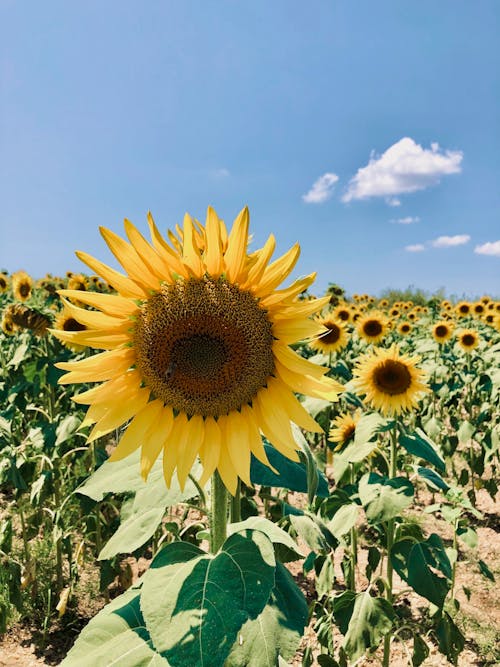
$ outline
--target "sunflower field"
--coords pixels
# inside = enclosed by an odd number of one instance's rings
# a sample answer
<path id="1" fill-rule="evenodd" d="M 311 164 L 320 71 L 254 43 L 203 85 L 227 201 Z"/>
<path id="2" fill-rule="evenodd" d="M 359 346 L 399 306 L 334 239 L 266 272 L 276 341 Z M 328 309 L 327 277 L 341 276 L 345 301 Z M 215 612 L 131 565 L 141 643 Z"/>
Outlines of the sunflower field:
<path id="1" fill-rule="evenodd" d="M 35 279 L 23 271 L 0 273 L 0 665 L 228 667 L 413 665 L 496 665 L 499 661 L 500 598 L 496 583 L 500 574 L 498 522 L 500 427 L 500 301 L 491 296 L 459 301 L 421 295 L 413 300 L 347 294 L 333 283 L 321 297 L 314 297 L 314 275 L 286 282 L 300 256 L 298 244 L 276 260 L 272 234 L 260 250 L 250 246 L 248 209 L 243 209 L 229 230 L 210 207 L 204 224 L 186 216 L 182 225 L 162 235 L 148 214 L 149 239 L 125 220 L 126 240 L 108 229 L 100 230 L 123 273 L 81 251 L 76 254 L 88 268 L 80 274 Z"/>

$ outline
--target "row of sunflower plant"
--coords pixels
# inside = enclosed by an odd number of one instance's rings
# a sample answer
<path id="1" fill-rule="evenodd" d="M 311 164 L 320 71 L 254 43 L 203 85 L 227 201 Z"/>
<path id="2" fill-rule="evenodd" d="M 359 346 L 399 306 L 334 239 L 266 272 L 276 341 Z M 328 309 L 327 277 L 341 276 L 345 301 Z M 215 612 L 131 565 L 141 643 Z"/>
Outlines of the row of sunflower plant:
<path id="1" fill-rule="evenodd" d="M 356 295 L 348 302 L 337 287 L 318 300 L 308 295 L 314 275 L 280 287 L 299 259 L 298 244 L 272 262 L 275 240 L 272 234 L 260 250 L 249 251 L 249 210 L 241 211 L 230 231 L 210 207 L 204 226 L 186 214 L 183 224 L 163 237 L 148 214 L 151 242 L 125 220 L 126 240 L 109 230 L 100 230 L 109 248 L 124 270 L 122 274 L 83 252 L 76 254 L 96 274 L 47 278 L 35 285 L 25 272 L 0 276 L 3 303 L 1 447 L 2 521 L 0 532 L 4 620 L 13 606 L 22 614 L 28 597 L 41 596 L 45 631 L 55 610 L 62 616 L 76 601 L 79 573 L 89 552 L 98 559 L 102 591 L 106 592 L 124 554 L 150 554 L 148 570 L 91 620 L 65 659 L 64 665 L 155 664 L 190 666 L 282 665 L 293 659 L 310 618 L 318 643 L 303 647 L 303 665 L 312 664 L 314 650 L 319 665 L 347 665 L 381 645 L 383 665 L 388 665 L 395 641 L 410 646 L 412 665 L 422 664 L 433 641 L 455 663 L 465 641 L 456 621 L 455 573 L 462 542 L 473 547 L 478 541 L 469 517 L 476 515 L 476 492 L 482 485 L 493 498 L 498 461 L 499 303 L 489 298 L 456 304 L 435 299 L 423 305 Z M 430 489 L 436 501 L 425 509 L 449 520 L 454 536 L 451 548 L 435 533 L 427 534 L 410 516 L 417 492 Z M 426 631 L 404 613 L 398 580 L 430 603 Z M 314 580 L 315 594 L 308 601 L 290 573 L 303 558 L 302 571 Z M 40 583 L 38 547 L 46 540 L 55 570 Z M 492 576 L 487 563 L 476 563 L 486 577 Z M 72 399 L 68 385 L 84 386 Z"/>

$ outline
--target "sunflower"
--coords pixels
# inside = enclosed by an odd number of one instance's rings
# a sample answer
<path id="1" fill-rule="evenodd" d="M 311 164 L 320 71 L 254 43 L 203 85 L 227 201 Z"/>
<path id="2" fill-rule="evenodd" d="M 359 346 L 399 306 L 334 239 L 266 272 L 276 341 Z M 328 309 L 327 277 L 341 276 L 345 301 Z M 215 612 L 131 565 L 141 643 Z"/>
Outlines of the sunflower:
<path id="1" fill-rule="evenodd" d="M 8 290 L 9 286 L 9 280 L 8 275 L 4 273 L 0 273 L 0 294 L 4 293 Z"/>
<path id="2" fill-rule="evenodd" d="M 401 335 L 405 336 L 410 334 L 412 330 L 412 325 L 408 322 L 402 322 L 398 327 L 398 333 Z"/>
<path id="3" fill-rule="evenodd" d="M 31 296 L 33 285 L 33 280 L 26 272 L 21 270 L 17 272 L 12 275 L 12 288 L 15 299 L 23 302 L 27 300 Z"/>
<path id="4" fill-rule="evenodd" d="M 484 318 L 485 322 L 486 322 L 491 325 L 494 325 L 496 315 L 493 313 L 487 313 Z"/>
<path id="5" fill-rule="evenodd" d="M 432 335 L 435 341 L 441 344 L 445 343 L 451 338 L 453 331 L 453 325 L 449 322 L 442 320 L 433 325 L 432 330 Z"/>
<path id="6" fill-rule="evenodd" d="M 349 413 L 340 414 L 333 420 L 331 429 L 329 435 L 329 441 L 337 443 L 333 450 L 335 452 L 339 451 L 345 447 L 349 442 L 353 440 L 355 434 L 356 426 L 360 419 L 361 415 L 361 410 L 357 409 L 353 414 Z"/>
<path id="7" fill-rule="evenodd" d="M 8 313 L 4 312 L 0 321 L 0 327 L 3 333 L 9 336 L 13 335 L 19 331 L 19 327 L 15 324 L 11 318 Z"/>
<path id="8" fill-rule="evenodd" d="M 357 329 L 358 335 L 367 341 L 375 344 L 380 342 L 384 338 L 388 331 L 388 323 L 386 318 L 380 313 L 375 311 L 371 311 L 357 321 Z"/>
<path id="9" fill-rule="evenodd" d="M 472 312 L 477 316 L 481 317 L 485 312 L 486 308 L 485 309 L 485 304 L 480 301 L 475 303 L 472 306 Z"/>
<path id="10" fill-rule="evenodd" d="M 457 341 L 459 345 L 464 351 L 469 352 L 478 346 L 479 342 L 479 333 L 472 329 L 461 330 L 457 335 Z"/>
<path id="11" fill-rule="evenodd" d="M 249 218 L 248 208 L 241 210 L 229 234 L 213 209 L 209 207 L 205 227 L 186 215 L 182 227 L 169 234 L 170 243 L 162 237 L 149 213 L 148 218 L 152 244 L 126 219 L 124 224 L 129 243 L 110 230 L 100 229 L 105 241 L 128 275 L 118 272 L 83 252 L 76 255 L 115 289 L 117 294 L 64 290 L 60 291 L 69 313 L 89 330 L 74 332 L 59 330 L 53 332 L 61 340 L 105 350 L 100 354 L 80 361 L 58 363 L 58 367 L 69 372 L 60 382 L 104 382 L 74 397 L 75 401 L 90 406 L 84 423 L 94 423 L 89 442 L 129 422 L 110 460 L 120 460 L 141 446 L 141 475 L 146 479 L 156 459 L 163 451 L 163 473 L 168 487 L 175 469 L 182 488 L 198 455 L 203 466 L 202 487 L 216 469 L 230 492 L 235 493 L 238 477 L 250 484 L 250 454 L 269 466 L 260 432 L 286 457 L 298 461 L 290 420 L 306 430 L 323 431 L 295 397 L 296 392 L 335 401 L 343 386 L 324 375 L 328 371 L 297 355 L 288 345 L 315 335 L 324 330 L 308 317 L 328 304 L 328 298 L 300 302 L 296 297 L 313 283 L 314 274 L 297 280 L 288 288 L 276 289 L 293 269 L 300 253 L 298 244 L 270 264 L 276 241 L 272 234 L 260 250 L 247 254 Z M 97 310 L 86 310 L 70 303 L 65 297 L 81 301 Z"/>
<path id="12" fill-rule="evenodd" d="M 352 313 L 350 307 L 344 304 L 340 304 L 333 312 L 333 316 L 336 320 L 340 320 L 342 322 L 348 323 L 351 319 Z"/>
<path id="13" fill-rule="evenodd" d="M 455 311 L 458 317 L 464 317 L 468 316 L 471 312 L 471 305 L 468 301 L 463 301 L 458 303 L 455 307 Z"/>
<path id="14" fill-rule="evenodd" d="M 400 309 L 396 307 L 393 307 L 390 311 L 389 313 L 392 318 L 396 318 L 399 317 L 400 313 Z"/>
<path id="15" fill-rule="evenodd" d="M 72 274 L 68 276 L 68 283 L 67 287 L 71 290 L 76 290 L 85 291 L 87 290 L 88 282 L 87 278 L 82 274 L 75 274 L 68 272 Z"/>
<path id="16" fill-rule="evenodd" d="M 318 324 L 322 326 L 322 333 L 309 342 L 309 347 L 314 350 L 328 353 L 338 351 L 342 349 L 347 345 L 348 337 L 345 326 L 341 321 L 336 321 L 332 316 L 317 319 Z"/>
<path id="17" fill-rule="evenodd" d="M 89 328 L 78 321 L 75 317 L 72 311 L 72 306 L 64 308 L 57 316 L 54 322 L 55 329 L 51 331 L 56 334 L 56 330 L 60 330 L 60 332 L 70 332 L 68 333 L 85 331 Z M 60 338 L 65 346 L 75 352 L 79 352 L 85 349 L 86 345 L 84 344 L 80 344 L 75 340 L 58 335 L 58 338 Z"/>
<path id="18" fill-rule="evenodd" d="M 385 416 L 396 415 L 416 407 L 422 392 L 428 391 L 425 381 L 427 375 L 415 365 L 421 360 L 418 356 L 412 357 L 400 354 L 396 344 L 389 349 L 374 348 L 372 352 L 366 355 L 359 360 L 354 372 L 355 377 L 353 383 L 358 391 L 366 395 L 366 401 Z"/>
<path id="19" fill-rule="evenodd" d="M 389 305 L 389 301 L 386 299 L 384 298 L 380 300 L 378 304 L 378 307 L 383 308 L 387 308 Z"/>

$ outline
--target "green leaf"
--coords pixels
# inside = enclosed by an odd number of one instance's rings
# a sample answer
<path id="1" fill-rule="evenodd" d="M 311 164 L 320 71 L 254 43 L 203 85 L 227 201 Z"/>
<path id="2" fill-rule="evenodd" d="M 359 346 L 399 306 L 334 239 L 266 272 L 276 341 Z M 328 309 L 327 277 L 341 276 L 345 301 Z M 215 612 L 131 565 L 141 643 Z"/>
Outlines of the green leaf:
<path id="1" fill-rule="evenodd" d="M 419 667 L 429 655 L 429 648 L 426 642 L 422 638 L 419 634 L 415 633 L 413 636 L 413 648 L 412 663 L 412 667 Z"/>
<path id="2" fill-rule="evenodd" d="M 374 412 L 374 413 L 367 414 L 361 417 L 356 425 L 354 441 L 354 444 L 358 446 L 363 445 L 375 438 L 378 433 L 386 429 L 388 424 L 388 420 L 384 418 L 378 413 Z"/>
<path id="3" fill-rule="evenodd" d="M 478 546 L 478 536 L 475 530 L 470 527 L 463 527 L 457 529 L 457 534 L 460 538 L 469 548 L 474 549 Z"/>
<path id="4" fill-rule="evenodd" d="M 120 553 L 131 553 L 147 542 L 152 536 L 159 525 L 165 512 L 165 506 L 155 508 L 151 508 L 143 512 L 135 513 L 122 523 L 100 552 L 98 556 L 98 560 L 106 560 Z"/>
<path id="5" fill-rule="evenodd" d="M 356 523 L 359 513 L 359 506 L 354 503 L 349 503 L 341 506 L 335 514 L 331 521 L 327 525 L 330 530 L 336 538 L 340 538 L 351 530 L 351 529 Z"/>
<path id="6" fill-rule="evenodd" d="M 228 525 L 228 536 L 240 532 L 247 529 L 255 530 L 259 530 L 265 534 L 273 544 L 280 544 L 284 546 L 295 555 L 294 561 L 304 557 L 298 546 L 288 533 L 271 521 L 263 517 L 253 516 L 244 521 Z"/>
<path id="7" fill-rule="evenodd" d="M 430 469 L 419 466 L 418 465 L 417 470 L 418 474 L 432 490 L 442 490 L 445 492 L 449 490 L 449 486 L 442 478 L 438 473 Z"/>
<path id="8" fill-rule="evenodd" d="M 399 444 L 411 454 L 427 461 L 435 466 L 440 472 L 445 472 L 446 465 L 444 461 L 438 452 L 436 446 L 420 428 L 417 428 L 412 435 L 401 433 L 399 437 Z"/>
<path id="9" fill-rule="evenodd" d="M 448 613 L 444 612 L 436 628 L 436 633 L 438 640 L 438 645 L 439 649 L 453 664 L 457 663 L 458 657 L 464 648 L 465 644 L 465 638 Z"/>
<path id="10" fill-rule="evenodd" d="M 13 356 L 7 364 L 7 367 L 11 367 L 15 370 L 23 362 L 27 355 L 29 350 L 29 347 L 27 343 L 21 343 L 16 347 L 15 352 Z"/>
<path id="11" fill-rule="evenodd" d="M 141 608 L 156 649 L 166 656 L 173 667 L 192 667 L 197 664 L 206 667 L 220 667 L 228 656 L 241 628 L 248 619 L 254 619 L 263 611 L 274 585 L 275 560 L 272 543 L 262 532 L 247 530 L 244 536 L 240 533 L 231 535 L 225 542 L 217 555 L 210 555 L 187 543 L 172 543 L 159 552 L 145 576 L 141 597 Z"/>
<path id="12" fill-rule="evenodd" d="M 369 523 L 379 523 L 395 517 L 401 514 L 402 510 L 409 506 L 412 502 L 414 491 L 413 486 L 410 481 L 403 477 L 399 477 L 391 479 L 381 476 L 376 473 L 367 473 L 359 480 L 359 496 L 366 513 Z"/>
<path id="13" fill-rule="evenodd" d="M 57 446 L 67 441 L 75 434 L 79 427 L 81 423 L 81 419 L 75 415 L 66 415 L 58 425 L 56 429 L 56 440 L 55 445 Z"/>
<path id="14" fill-rule="evenodd" d="M 96 615 L 87 625 L 80 634 L 75 644 L 61 664 L 62 667 L 108 667 L 113 664 L 121 667 L 168 667 L 169 663 L 154 650 L 151 640 L 145 626 L 139 603 L 140 591 L 136 589 L 131 589 L 115 599 Z"/>
<path id="15" fill-rule="evenodd" d="M 389 602 L 383 598 L 370 596 L 366 591 L 345 598 L 345 606 L 342 613 L 350 616 L 344 638 L 343 647 L 352 662 L 357 660 L 370 648 L 376 648 L 383 636 L 389 632 L 393 624 L 395 614 Z M 343 625 L 345 628 L 345 617 Z M 352 605 L 352 612 L 349 606 Z"/>
<path id="16" fill-rule="evenodd" d="M 485 577 L 494 582 L 495 580 L 494 574 L 491 571 L 488 566 L 483 560 L 479 560 L 478 563 L 479 569 L 481 574 Z"/>
<path id="17" fill-rule="evenodd" d="M 391 552 L 391 560 L 396 571 L 418 593 L 440 608 L 442 607 L 450 586 L 449 580 L 452 574 L 450 562 L 441 539 L 437 534 L 432 534 L 427 540 L 415 543 L 408 539 L 402 540 L 395 544 Z M 433 570 L 438 570 L 444 574 L 446 578 L 440 576 Z"/>
<path id="18" fill-rule="evenodd" d="M 270 463 L 279 473 L 278 475 L 271 470 L 268 466 L 263 464 L 252 455 L 251 461 L 250 476 L 252 483 L 261 485 L 287 489 L 291 491 L 296 491 L 306 493 L 308 488 L 306 464 L 292 461 L 280 453 L 270 444 L 264 443 L 264 448 Z M 329 494 L 327 481 L 323 474 L 318 471 L 319 481 L 317 491 L 318 497 L 328 497 Z"/>
<path id="19" fill-rule="evenodd" d="M 301 515 L 290 515 L 290 520 L 293 527 L 297 533 L 304 541 L 311 550 L 317 552 L 328 552 L 331 548 L 335 548 L 338 544 L 338 542 L 326 525 L 317 517 L 307 514 Z"/>
<path id="20" fill-rule="evenodd" d="M 475 426 L 468 421 L 463 421 L 457 433 L 460 443 L 467 443 L 472 437 L 475 431 Z"/>
<path id="21" fill-rule="evenodd" d="M 308 616 L 308 608 L 306 600 L 287 569 L 278 562 L 276 569 L 276 581 L 269 600 L 263 611 L 256 619 L 247 621 L 242 627 L 238 634 L 238 639 L 225 663 L 225 667 L 274 667 L 278 664 L 279 656 L 286 660 L 292 659 L 300 642 Z"/>

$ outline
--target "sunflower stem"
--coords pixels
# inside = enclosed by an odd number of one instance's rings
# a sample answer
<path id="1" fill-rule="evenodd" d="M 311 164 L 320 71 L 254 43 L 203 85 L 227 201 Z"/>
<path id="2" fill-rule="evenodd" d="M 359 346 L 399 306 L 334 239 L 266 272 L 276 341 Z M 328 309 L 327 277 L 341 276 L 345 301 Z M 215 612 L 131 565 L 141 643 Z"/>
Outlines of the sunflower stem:
<path id="1" fill-rule="evenodd" d="M 393 568 L 390 555 L 394 543 L 395 523 L 395 519 L 393 518 L 388 520 L 387 525 L 387 534 L 386 549 L 387 553 L 386 574 L 387 585 L 386 594 L 386 599 L 392 606 L 393 602 Z M 397 454 L 398 432 L 398 425 L 396 420 L 392 432 L 390 452 L 390 479 L 395 478 L 397 473 Z M 383 667 L 389 667 L 390 655 L 390 646 L 392 633 L 390 631 L 385 635 L 384 640 Z"/>
<path id="2" fill-rule="evenodd" d="M 350 530 L 350 547 L 351 551 L 350 556 L 351 563 L 349 580 L 350 579 L 348 588 L 355 592 L 356 590 L 356 571 L 358 559 L 357 530 L 356 526 L 353 526 Z M 350 466 L 350 481 L 351 485 L 355 485 L 355 478 L 354 465 L 351 461 Z"/>
<path id="3" fill-rule="evenodd" d="M 210 547 L 213 554 L 217 553 L 227 537 L 228 501 L 226 488 L 217 470 L 212 474 L 211 483 L 211 518 L 210 541 Z"/>
<path id="4" fill-rule="evenodd" d="M 241 521 L 241 482 L 239 478 L 238 479 L 235 494 L 231 497 L 230 504 L 230 515 L 231 523 L 237 523 Z"/>

